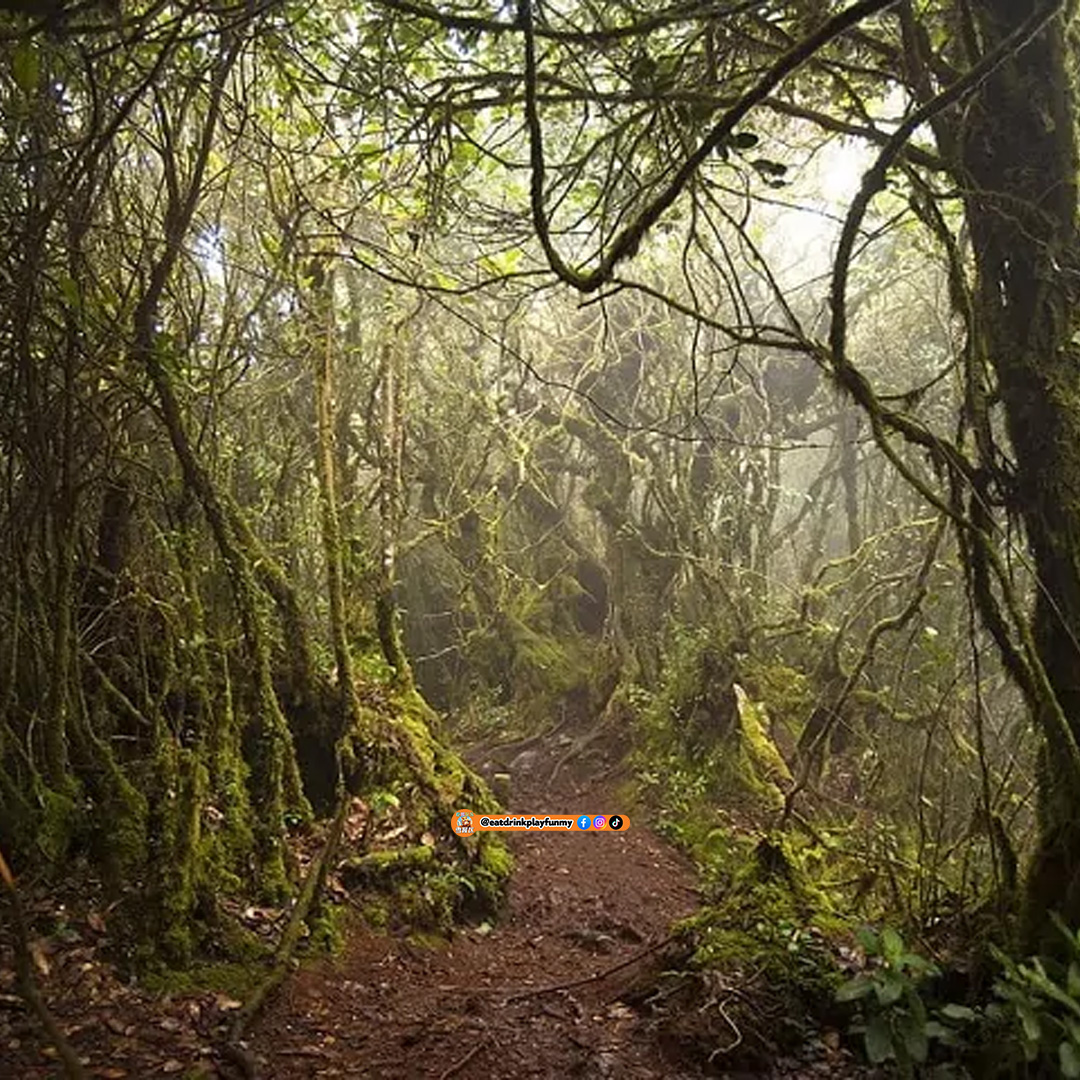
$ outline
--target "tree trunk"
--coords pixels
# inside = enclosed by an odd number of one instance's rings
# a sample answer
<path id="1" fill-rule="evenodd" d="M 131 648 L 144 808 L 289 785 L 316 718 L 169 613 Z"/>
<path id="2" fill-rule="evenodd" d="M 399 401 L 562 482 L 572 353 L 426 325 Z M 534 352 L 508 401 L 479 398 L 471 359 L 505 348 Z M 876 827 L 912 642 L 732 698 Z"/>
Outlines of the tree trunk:
<path id="1" fill-rule="evenodd" d="M 407 333 L 407 324 L 404 320 L 395 327 L 395 341 L 383 344 L 380 387 L 382 414 L 381 418 L 380 485 L 381 555 L 375 608 L 377 631 L 385 658 L 395 672 L 396 681 L 405 690 L 413 687 L 412 671 L 402 642 L 395 590 L 397 562 L 397 544 L 400 533 L 403 507 L 404 386 L 404 347 L 399 336 Z"/>
<path id="2" fill-rule="evenodd" d="M 1076 228 L 1076 147 L 1065 53 L 1065 24 L 1061 16 L 996 72 L 969 108 L 961 153 L 970 184 L 966 207 L 978 273 L 975 313 L 977 345 L 995 372 L 1017 468 L 1008 491 L 1013 509 L 1024 522 L 1037 577 L 1032 629 L 1037 654 L 1053 693 L 1033 700 L 1034 715 L 1045 741 L 1040 758 L 1040 835 L 1028 882 L 1027 944 L 1035 948 L 1051 945 L 1046 910 L 1055 909 L 1073 926 L 1080 925 L 1080 776 L 1076 767 L 1075 741 L 1080 731 L 1080 351 L 1071 341 L 1080 277 Z M 992 49 L 1036 10 L 1035 0 L 980 0 L 975 10 L 984 50 Z"/>

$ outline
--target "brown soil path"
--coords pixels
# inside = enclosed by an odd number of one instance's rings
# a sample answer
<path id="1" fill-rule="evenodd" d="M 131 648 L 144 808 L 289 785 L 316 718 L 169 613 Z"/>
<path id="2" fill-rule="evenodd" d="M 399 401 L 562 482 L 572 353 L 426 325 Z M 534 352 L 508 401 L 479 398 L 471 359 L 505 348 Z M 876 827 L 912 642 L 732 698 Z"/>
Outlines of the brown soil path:
<path id="1" fill-rule="evenodd" d="M 692 867 L 639 821 L 624 833 L 511 834 L 517 865 L 504 916 L 493 930 L 462 930 L 444 947 L 416 948 L 396 938 L 365 935 L 353 940 L 343 957 L 308 968 L 291 981 L 250 1035 L 249 1045 L 266 1076 L 275 1080 L 311 1080 L 335 1077 L 409 1078 L 614 1077 L 641 1080 L 690 1076 L 664 1061 L 645 1021 L 620 999 L 655 968 L 672 921 L 691 912 L 696 904 Z M 561 792 L 536 799 L 524 794 L 512 800 L 518 812 L 625 813 L 602 788 L 585 794 L 565 784 Z"/>
<path id="2" fill-rule="evenodd" d="M 342 956 L 307 965 L 288 980 L 246 1039 L 261 1080 L 452 1080 L 577 1077 L 622 1080 L 684 1080 L 708 1076 L 862 1079 L 872 1076 L 831 1040 L 812 1039 L 797 1056 L 773 1060 L 767 1070 L 726 1074 L 718 1050 L 707 1023 L 691 1051 L 679 1037 L 680 1024 L 664 1023 L 665 1010 L 639 1007 L 656 989 L 658 972 L 677 962 L 667 947 L 670 924 L 696 907 L 693 870 L 685 859 L 650 831 L 645 815 L 618 803 L 610 788 L 567 780 L 545 795 L 523 791 L 510 804 L 518 812 L 630 814 L 631 829 L 621 833 L 511 834 L 517 865 L 504 913 L 497 926 L 459 930 L 450 942 L 420 948 L 395 935 L 354 934 Z M 93 889 L 72 890 L 65 904 L 49 893 L 29 893 L 35 923 L 34 960 L 45 999 L 93 1080 L 146 1080 L 160 1076 L 189 1080 L 236 1080 L 236 1068 L 221 1056 L 222 1037 L 241 1002 L 217 992 L 157 996 L 121 981 L 105 957 L 115 945 L 108 908 Z M 55 1057 L 15 993 L 11 945 L 0 925 L 0 1080 L 58 1080 L 61 1074 Z M 691 1005 L 685 1023 L 702 1028 L 700 1009 Z"/>

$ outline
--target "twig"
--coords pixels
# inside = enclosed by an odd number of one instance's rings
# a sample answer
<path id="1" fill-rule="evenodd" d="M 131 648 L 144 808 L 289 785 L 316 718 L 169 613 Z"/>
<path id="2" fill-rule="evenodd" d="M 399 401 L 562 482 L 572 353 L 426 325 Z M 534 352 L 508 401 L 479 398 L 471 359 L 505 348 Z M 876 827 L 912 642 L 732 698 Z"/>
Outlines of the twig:
<path id="1" fill-rule="evenodd" d="M 490 1044 L 492 1036 L 489 1035 L 475 1045 L 466 1055 L 446 1069 L 440 1076 L 439 1080 L 447 1080 L 462 1070 L 482 1051 Z"/>
<path id="2" fill-rule="evenodd" d="M 506 999 L 508 1003 L 553 992 L 572 989 L 595 982 L 601 981 L 608 976 L 633 965 L 640 960 L 676 940 L 679 935 L 672 934 L 636 953 L 628 959 L 588 976 L 562 983 L 549 985 L 512 994 Z"/>

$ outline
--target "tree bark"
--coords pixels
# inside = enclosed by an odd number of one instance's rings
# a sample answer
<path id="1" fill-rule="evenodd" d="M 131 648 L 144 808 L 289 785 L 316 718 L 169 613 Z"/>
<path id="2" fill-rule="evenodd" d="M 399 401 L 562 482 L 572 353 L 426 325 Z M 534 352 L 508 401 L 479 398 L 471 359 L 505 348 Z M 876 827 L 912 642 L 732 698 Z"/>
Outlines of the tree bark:
<path id="1" fill-rule="evenodd" d="M 1067 733 L 1053 716 L 1059 707 L 1074 740 L 1080 735 L 1080 351 L 1072 342 L 1080 279 L 1077 245 L 1077 149 L 1065 49 L 1066 21 L 1060 16 L 993 74 L 969 108 L 961 146 L 962 163 L 970 182 L 966 206 L 978 276 L 975 301 L 976 344 L 995 371 L 1017 469 L 1008 487 L 1013 510 L 1024 523 L 1037 577 L 1032 626 L 1036 649 L 1056 700 L 1035 700 L 1032 708 L 1045 741 L 1040 757 L 1040 830 L 1038 848 L 1028 878 L 1026 932 L 1028 946 L 1045 948 L 1054 942 L 1047 921 L 1047 908 L 1057 909 L 1070 925 L 1080 925 L 1080 780 Z M 1030 0 L 980 0 L 974 8 L 984 50 L 990 50 L 1041 6 Z"/>

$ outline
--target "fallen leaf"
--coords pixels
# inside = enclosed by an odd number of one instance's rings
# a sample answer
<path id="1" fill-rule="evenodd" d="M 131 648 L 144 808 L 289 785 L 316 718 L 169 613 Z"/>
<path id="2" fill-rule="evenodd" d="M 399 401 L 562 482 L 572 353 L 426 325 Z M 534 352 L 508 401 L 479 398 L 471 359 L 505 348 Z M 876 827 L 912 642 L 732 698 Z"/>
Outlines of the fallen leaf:
<path id="1" fill-rule="evenodd" d="M 242 1006 L 242 1002 L 222 994 L 217 994 L 216 999 L 217 1007 L 222 1011 L 228 1011 L 240 1009 Z"/>
<path id="2" fill-rule="evenodd" d="M 161 1072 L 168 1074 L 174 1074 L 183 1070 L 184 1066 L 183 1063 L 175 1059 L 169 1059 L 162 1065 Z"/>
<path id="3" fill-rule="evenodd" d="M 51 965 L 47 955 L 48 942 L 44 939 L 38 939 L 31 942 L 29 948 L 35 966 L 43 977 L 47 977 L 50 973 L 51 969 Z"/>

